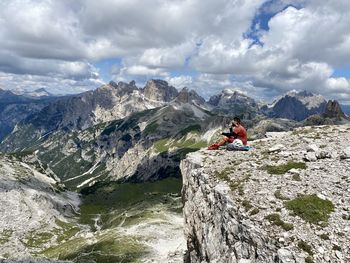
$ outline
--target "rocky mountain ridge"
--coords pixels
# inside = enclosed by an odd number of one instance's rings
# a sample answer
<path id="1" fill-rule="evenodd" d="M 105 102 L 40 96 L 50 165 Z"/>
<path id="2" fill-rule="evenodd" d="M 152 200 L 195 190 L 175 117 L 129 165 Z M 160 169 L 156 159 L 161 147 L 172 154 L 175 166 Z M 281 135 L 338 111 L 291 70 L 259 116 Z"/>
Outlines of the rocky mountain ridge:
<path id="1" fill-rule="evenodd" d="M 342 126 L 318 126 L 296 129 L 290 132 L 270 133 L 267 138 L 252 142 L 253 150 L 248 152 L 214 151 L 201 150 L 190 154 L 181 163 L 181 169 L 184 180 L 182 194 L 184 203 L 185 233 L 187 240 L 189 262 L 284 262 L 307 263 L 314 262 L 350 262 L 350 229 L 349 225 L 350 215 L 349 173 L 350 165 L 350 125 Z"/>
<path id="2" fill-rule="evenodd" d="M 32 114 L 21 123 L 23 124 L 32 124 L 43 133 L 50 132 L 61 129 L 76 130 L 84 130 L 97 124 L 124 118 L 133 113 L 164 106 L 177 97 L 179 94 L 177 90 L 166 82 L 161 80 L 151 80 L 146 83 L 145 88 L 138 88 L 133 81 L 129 83 L 120 82 L 118 83 L 112 82 L 95 90 L 86 92 L 76 95 L 64 97 L 48 105 L 36 114 Z M 193 91 L 191 91 L 192 96 L 200 97 Z M 190 92 L 184 89 L 182 96 Z"/>
<path id="3" fill-rule="evenodd" d="M 77 95 L 65 96 L 39 107 L 34 107 L 28 102 L 29 97 L 15 95 L 8 91 L 2 91 L 13 94 L 10 97 L 7 93 L 6 103 L 11 104 L 13 100 L 22 105 L 14 108 L 21 108 L 21 112 L 14 110 L 13 105 L 4 110 L 4 116 L 8 114 L 13 117 L 9 119 L 4 117 L 2 128 L 4 130 L 0 139 L 10 133 L 16 124 L 19 126 L 15 129 L 22 129 L 22 125 L 31 124 L 35 130 L 39 130 L 42 135 L 63 129 L 70 131 L 75 130 L 84 130 L 98 124 L 124 118 L 133 113 L 164 106 L 172 103 L 172 101 L 180 103 L 187 103 L 198 106 L 216 115 L 232 116 L 237 115 L 244 119 L 255 122 L 261 120 L 266 115 L 272 118 L 286 118 L 292 120 L 300 121 L 313 114 L 322 114 L 325 107 L 325 100 L 320 96 L 305 92 L 291 92 L 277 101 L 272 105 L 260 107 L 253 99 L 236 90 L 225 89 L 220 94 L 212 96 L 207 102 L 193 90 L 185 88 L 179 91 L 162 80 L 149 80 L 143 88 L 137 87 L 134 81 L 127 83 L 122 82 L 116 83 L 112 81 L 108 84 L 95 90 L 82 93 Z M 16 113 L 19 117 L 15 117 L 11 110 Z"/>
<path id="4" fill-rule="evenodd" d="M 11 90 L 11 92 L 17 95 L 19 95 L 32 98 L 38 98 L 47 97 L 56 96 L 46 90 L 45 88 L 37 88 L 39 89 L 31 90 L 21 89 L 17 89 Z"/>
<path id="5" fill-rule="evenodd" d="M 266 131 L 286 131 L 301 125 L 297 122 L 284 119 L 268 119 L 258 113 L 257 104 L 250 98 L 236 91 L 225 90 L 218 96 L 214 96 L 207 102 L 194 91 L 184 88 L 179 92 L 162 80 L 150 80 L 142 90 L 136 86 L 134 82 L 127 83 L 121 82 L 117 83 L 113 82 L 94 91 L 87 92 L 79 95 L 63 98 L 50 104 L 37 113 L 29 116 L 15 127 L 12 133 L 0 145 L 0 150 L 4 152 L 14 152 L 23 151 L 31 155 L 41 162 L 61 180 L 70 186 L 80 188 L 107 178 L 115 180 L 130 180 L 139 181 L 154 180 L 168 176 L 179 175 L 178 164 L 187 152 L 194 151 L 209 144 L 222 128 L 223 123 L 229 123 L 231 117 L 225 115 L 229 112 L 243 113 L 244 125 L 248 128 L 250 138 L 261 138 L 265 136 Z M 312 96 L 309 94 L 301 94 L 300 96 Z"/>

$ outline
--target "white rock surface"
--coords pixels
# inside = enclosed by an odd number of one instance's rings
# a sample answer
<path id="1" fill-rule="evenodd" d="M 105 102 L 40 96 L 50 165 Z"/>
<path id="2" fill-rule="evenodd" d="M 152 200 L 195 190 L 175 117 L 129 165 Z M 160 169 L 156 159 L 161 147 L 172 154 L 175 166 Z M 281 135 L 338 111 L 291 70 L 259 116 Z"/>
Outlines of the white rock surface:
<path id="1" fill-rule="evenodd" d="M 277 152 L 282 150 L 286 147 L 282 144 L 279 144 L 275 145 L 268 149 L 268 152 Z"/>
<path id="2" fill-rule="evenodd" d="M 316 161 L 317 159 L 315 152 L 307 152 L 305 155 L 305 159 L 310 162 Z"/>
<path id="3" fill-rule="evenodd" d="M 57 227 L 56 222 L 56 218 L 65 221 L 65 216 L 72 216 L 78 208 L 79 202 L 78 194 L 71 192 L 67 192 L 58 190 L 53 179 L 39 172 L 32 167 L 13 158 L 0 155 L 0 221 L 0 257 L 5 254 L 11 258 L 21 258 L 31 256 L 30 252 L 26 245 L 32 233 L 38 233 L 51 232 L 53 228 Z M 52 242 L 48 240 L 45 245 L 49 246 Z"/>
<path id="4" fill-rule="evenodd" d="M 319 151 L 319 147 L 317 145 L 313 144 L 307 146 L 307 151 L 310 152 L 318 152 Z"/>
<path id="5" fill-rule="evenodd" d="M 274 145 L 274 140 L 259 140 L 252 143 L 254 150 L 247 152 L 210 151 L 204 150 L 188 154 L 186 159 L 181 162 L 181 169 L 183 177 L 183 194 L 185 225 L 188 252 L 186 257 L 192 262 L 249 262 L 253 263 L 292 262 L 304 263 L 308 254 L 297 245 L 302 241 L 311 246 L 313 254 L 309 256 L 316 262 L 339 263 L 350 262 L 350 235 L 349 231 L 350 207 L 350 164 L 348 160 L 339 158 L 341 151 L 350 147 L 350 132 L 342 132 L 343 130 L 350 131 L 350 126 L 319 126 L 305 132 L 300 128 L 295 132 L 288 133 L 280 140 L 290 155 L 281 156 L 277 150 L 266 154 L 270 149 L 281 149 Z M 285 201 L 305 194 L 314 195 L 333 202 L 334 210 L 330 215 L 327 225 L 312 224 L 295 215 L 285 207 Z M 305 156 L 312 155 L 312 161 L 306 163 L 306 169 L 291 170 L 284 175 L 270 174 L 263 168 L 267 165 L 273 166 L 290 162 L 303 162 Z M 291 224 L 294 228 L 288 231 L 266 219 L 266 216 L 277 213 L 284 223 Z M 320 150 L 318 152 L 332 153 L 325 158 L 316 159 L 316 151 L 307 152 L 303 138 L 306 138 Z M 296 181 L 292 175 L 299 171 L 299 177 Z M 324 134 L 328 135 L 333 139 L 326 142 Z"/>
<path id="6" fill-rule="evenodd" d="M 342 152 L 340 156 L 342 159 L 350 159 L 350 146 L 348 147 L 346 147 Z"/>

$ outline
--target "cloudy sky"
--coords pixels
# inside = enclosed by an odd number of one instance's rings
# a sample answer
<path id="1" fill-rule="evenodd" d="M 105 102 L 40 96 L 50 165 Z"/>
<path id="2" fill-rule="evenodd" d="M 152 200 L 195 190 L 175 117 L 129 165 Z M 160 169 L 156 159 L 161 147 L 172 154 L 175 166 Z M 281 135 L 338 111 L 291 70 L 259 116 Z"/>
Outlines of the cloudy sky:
<path id="1" fill-rule="evenodd" d="M 148 79 L 161 78 L 178 88 L 186 86 L 195 89 L 202 95 L 207 97 L 225 88 L 238 89 L 257 99 L 268 100 L 289 90 L 306 90 L 324 95 L 328 98 L 337 99 L 346 104 L 350 104 L 350 0 L 342 0 L 157 0 L 0 0 L 0 88 L 6 89 L 21 88 L 32 89 L 44 87 L 55 93 L 73 93 L 95 88 L 111 80 L 120 81 L 135 80 L 141 87 Z"/>

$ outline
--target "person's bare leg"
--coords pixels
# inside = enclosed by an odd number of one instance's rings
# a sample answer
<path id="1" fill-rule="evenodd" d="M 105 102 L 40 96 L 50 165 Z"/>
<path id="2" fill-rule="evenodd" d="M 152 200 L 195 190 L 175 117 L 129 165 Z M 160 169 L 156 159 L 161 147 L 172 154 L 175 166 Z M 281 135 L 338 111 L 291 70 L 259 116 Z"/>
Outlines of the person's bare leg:
<path id="1" fill-rule="evenodd" d="M 217 143 L 220 147 L 221 146 L 225 145 L 229 138 L 225 136 L 224 137 L 221 141 Z"/>
<path id="2" fill-rule="evenodd" d="M 219 148 L 221 146 L 225 145 L 226 143 L 229 139 L 228 137 L 224 136 L 224 138 L 220 141 L 219 142 L 208 147 L 209 150 L 215 150 Z"/>
<path id="3" fill-rule="evenodd" d="M 218 146 L 222 146 L 225 145 L 226 141 L 224 140 L 221 141 L 217 143 Z"/>

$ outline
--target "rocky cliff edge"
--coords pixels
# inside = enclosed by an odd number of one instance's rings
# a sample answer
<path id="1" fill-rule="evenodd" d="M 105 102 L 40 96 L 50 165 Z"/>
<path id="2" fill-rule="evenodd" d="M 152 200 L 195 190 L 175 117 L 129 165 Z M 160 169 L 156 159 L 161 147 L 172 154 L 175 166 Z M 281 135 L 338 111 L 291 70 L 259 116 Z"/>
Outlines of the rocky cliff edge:
<path id="1" fill-rule="evenodd" d="M 270 262 L 296 262 L 300 263 L 323 262 L 350 262 L 350 125 L 346 126 L 324 126 L 300 128 L 290 132 L 270 133 L 267 138 L 252 142 L 253 150 L 248 152 L 213 151 L 203 150 L 188 154 L 186 159 L 181 162 L 181 169 L 183 177 L 183 187 L 182 191 L 184 207 L 185 229 L 188 250 L 187 262 L 237 262 L 241 263 Z"/>

